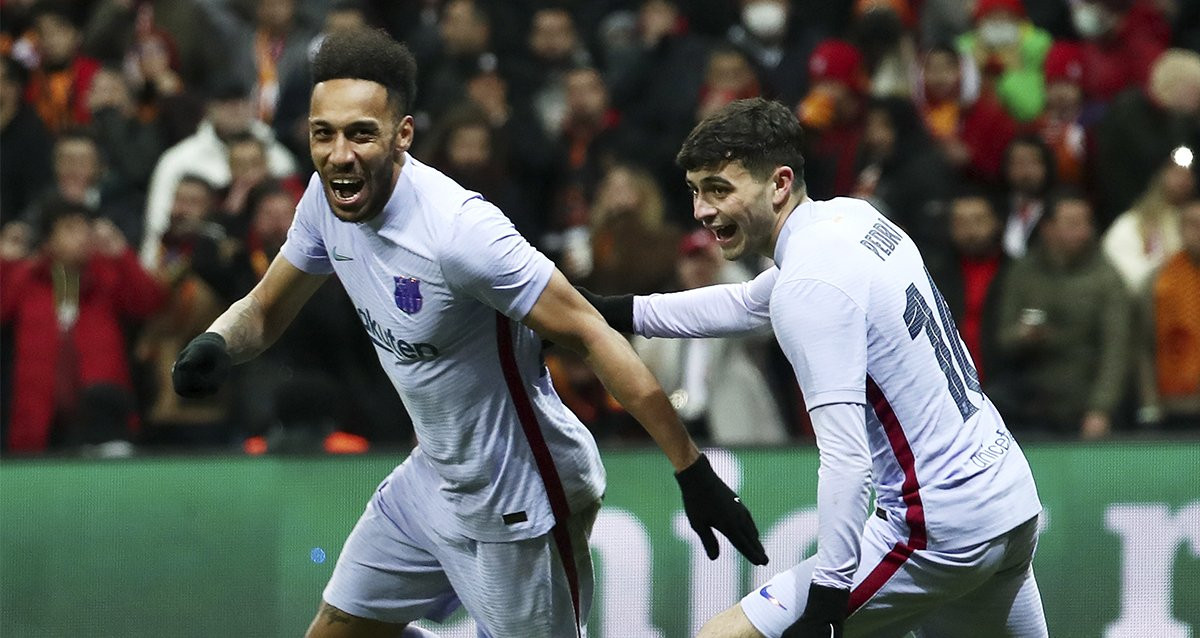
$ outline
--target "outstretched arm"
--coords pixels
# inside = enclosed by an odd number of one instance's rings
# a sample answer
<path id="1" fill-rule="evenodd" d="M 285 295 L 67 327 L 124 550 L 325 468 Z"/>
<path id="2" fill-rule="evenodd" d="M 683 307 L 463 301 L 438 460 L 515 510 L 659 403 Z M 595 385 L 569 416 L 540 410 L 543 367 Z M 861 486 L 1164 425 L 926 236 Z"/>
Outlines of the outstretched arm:
<path id="1" fill-rule="evenodd" d="M 598 312 L 572 287 L 561 273 L 556 270 L 523 322 L 541 336 L 581 354 L 611 394 L 639 421 L 667 456 L 674 467 L 684 495 L 685 510 L 693 528 L 701 537 L 710 558 L 715 558 L 719 551 L 711 529 L 721 531 L 741 553 L 754 563 L 763 565 L 767 561 L 753 519 L 737 497 L 715 474 L 690 437 L 658 383 L 623 337 L 607 325 Z"/>
<path id="2" fill-rule="evenodd" d="M 771 292 L 779 270 L 773 267 L 765 271 L 749 282 L 708 286 L 679 292 L 632 297 L 626 296 L 608 297 L 585 293 L 589 301 L 600 310 L 610 325 L 617 329 L 648 337 L 694 338 L 735 336 L 767 330 L 770 326 L 769 308 Z"/>

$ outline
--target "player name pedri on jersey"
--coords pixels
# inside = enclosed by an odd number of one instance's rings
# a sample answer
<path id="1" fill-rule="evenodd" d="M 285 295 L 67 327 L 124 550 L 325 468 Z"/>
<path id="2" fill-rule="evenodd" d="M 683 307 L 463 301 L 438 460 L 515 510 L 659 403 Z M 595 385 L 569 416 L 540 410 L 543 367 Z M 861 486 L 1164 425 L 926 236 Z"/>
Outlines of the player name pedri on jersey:
<path id="1" fill-rule="evenodd" d="M 395 336 L 390 328 L 384 329 L 379 322 L 372 318 L 369 310 L 361 308 L 356 308 L 365 330 L 374 344 L 395 355 L 397 364 L 411 363 L 436 358 L 440 353 L 437 347 L 428 343 L 411 343 Z"/>
<path id="2" fill-rule="evenodd" d="M 877 221 L 859 243 L 867 248 L 882 261 L 893 252 L 896 247 L 903 238 L 903 236 L 882 219 Z"/>

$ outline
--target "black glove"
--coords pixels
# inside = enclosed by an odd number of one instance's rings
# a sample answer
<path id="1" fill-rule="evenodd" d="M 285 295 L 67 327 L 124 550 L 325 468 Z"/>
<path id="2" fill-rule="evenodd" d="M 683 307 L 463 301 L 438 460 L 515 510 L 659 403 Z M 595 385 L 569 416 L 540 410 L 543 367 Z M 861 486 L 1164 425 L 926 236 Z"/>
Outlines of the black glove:
<path id="1" fill-rule="evenodd" d="M 628 334 L 634 333 L 633 310 L 633 294 L 608 296 L 598 295 L 580 286 L 575 286 L 576 290 L 593 306 L 597 309 L 611 327 L 616 331 Z"/>
<path id="2" fill-rule="evenodd" d="M 780 638 L 842 638 L 844 621 L 847 614 L 850 590 L 811 584 L 805 609 L 800 618 L 783 632 Z"/>
<path id="3" fill-rule="evenodd" d="M 704 548 L 710 560 L 719 557 L 719 546 L 711 529 L 716 529 L 726 536 L 733 546 L 753 564 L 764 565 L 769 561 L 759 539 L 759 532 L 749 511 L 734 492 L 715 474 L 706 456 L 701 454 L 695 462 L 675 475 L 681 489 L 685 512 L 691 527 L 700 536 Z"/>
<path id="4" fill-rule="evenodd" d="M 229 374 L 233 360 L 227 351 L 224 337 L 214 332 L 205 332 L 188 343 L 180 353 L 172 369 L 172 378 L 175 392 L 181 396 L 191 398 L 205 397 L 214 394 Z"/>

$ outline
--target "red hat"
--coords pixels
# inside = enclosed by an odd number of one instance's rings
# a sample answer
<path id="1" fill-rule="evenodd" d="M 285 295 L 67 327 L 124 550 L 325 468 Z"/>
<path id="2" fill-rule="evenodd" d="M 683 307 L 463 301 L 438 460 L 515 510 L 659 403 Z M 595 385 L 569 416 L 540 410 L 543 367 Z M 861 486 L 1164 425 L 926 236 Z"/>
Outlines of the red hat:
<path id="1" fill-rule="evenodd" d="M 811 84 L 824 80 L 831 80 L 840 82 L 856 90 L 861 90 L 865 84 L 862 69 L 862 56 L 858 49 L 848 42 L 836 39 L 826 39 L 817 46 L 809 58 L 808 65 Z"/>
<path id="2" fill-rule="evenodd" d="M 1047 53 L 1044 64 L 1044 73 L 1046 82 L 1064 80 L 1076 84 L 1082 83 L 1084 70 L 1082 48 L 1077 42 L 1057 41 L 1052 46 Z"/>
<path id="3" fill-rule="evenodd" d="M 1022 0 L 977 0 L 973 16 L 974 21 L 978 22 L 983 17 L 990 13 L 997 11 L 1007 11 L 1021 17 L 1026 15 Z"/>
<path id="4" fill-rule="evenodd" d="M 707 249 L 716 244 L 716 238 L 712 231 L 705 229 L 699 229 L 691 232 L 684 236 L 679 242 L 678 251 L 680 256 L 690 256 L 696 253 Z"/>

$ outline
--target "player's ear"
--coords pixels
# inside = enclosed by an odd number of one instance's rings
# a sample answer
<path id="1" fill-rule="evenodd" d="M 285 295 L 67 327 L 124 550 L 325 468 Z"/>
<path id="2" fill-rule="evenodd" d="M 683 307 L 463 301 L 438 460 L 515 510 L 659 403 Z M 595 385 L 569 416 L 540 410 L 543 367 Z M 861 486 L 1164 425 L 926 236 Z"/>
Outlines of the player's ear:
<path id="1" fill-rule="evenodd" d="M 393 161 L 400 162 L 405 152 L 407 152 L 413 143 L 415 126 L 412 115 L 405 115 L 401 120 L 393 142 Z"/>
<path id="2" fill-rule="evenodd" d="M 772 203 L 777 206 L 785 203 L 790 195 L 795 178 L 795 174 L 791 167 L 785 165 L 776 168 L 771 177 L 772 199 Z"/>

